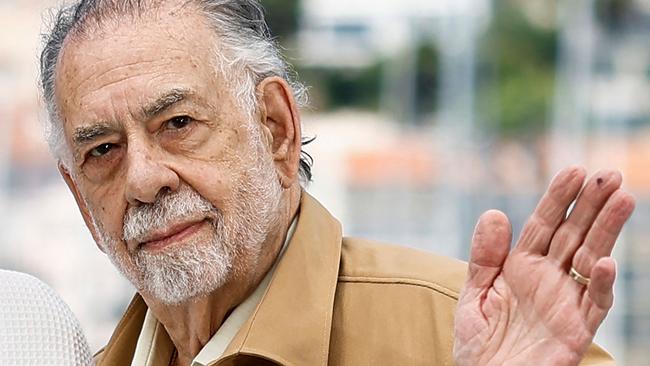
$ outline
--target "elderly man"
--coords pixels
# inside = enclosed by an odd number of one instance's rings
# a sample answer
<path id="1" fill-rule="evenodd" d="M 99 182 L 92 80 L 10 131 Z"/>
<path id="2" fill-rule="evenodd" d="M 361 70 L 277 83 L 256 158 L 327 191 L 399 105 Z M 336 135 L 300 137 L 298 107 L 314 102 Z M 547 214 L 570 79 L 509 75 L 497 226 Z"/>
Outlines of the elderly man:
<path id="1" fill-rule="evenodd" d="M 60 12 L 42 54 L 42 86 L 50 117 L 49 139 L 60 169 L 99 248 L 139 290 L 106 347 L 95 356 L 100 365 L 430 365 L 435 364 L 486 365 L 519 364 L 544 365 L 608 364 L 609 356 L 590 342 L 612 303 L 615 265 L 609 255 L 620 230 L 634 208 L 634 200 L 622 190 L 618 172 L 602 171 L 586 182 L 582 168 L 567 168 L 556 176 L 523 230 L 516 247 L 510 252 L 511 231 L 506 216 L 494 210 L 484 214 L 477 225 L 468 268 L 460 262 L 406 249 L 342 237 L 340 224 L 314 199 L 301 189 L 300 180 L 310 179 L 309 161 L 301 159 L 301 132 L 299 106 L 302 93 L 269 34 L 260 5 L 254 0 L 83 0 Z M 575 206 L 567 218 L 567 210 L 575 199 Z"/>

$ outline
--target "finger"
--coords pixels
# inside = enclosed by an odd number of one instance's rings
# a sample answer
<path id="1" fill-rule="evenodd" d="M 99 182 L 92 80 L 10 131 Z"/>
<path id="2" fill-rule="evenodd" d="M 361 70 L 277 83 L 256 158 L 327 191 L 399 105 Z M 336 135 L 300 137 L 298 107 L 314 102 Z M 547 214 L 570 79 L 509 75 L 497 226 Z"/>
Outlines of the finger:
<path id="1" fill-rule="evenodd" d="M 622 178 L 620 172 L 613 170 L 607 170 L 596 173 L 593 177 L 589 179 L 585 186 L 582 190 L 567 220 L 563 222 L 553 236 L 551 242 L 548 255 L 556 260 L 567 269 L 577 249 L 582 242 L 597 216 L 613 192 L 621 186 Z"/>
<path id="2" fill-rule="evenodd" d="M 599 214 L 586 236 L 583 243 L 577 250 L 572 262 L 572 266 L 581 274 L 587 274 L 591 272 L 593 267 L 599 259 L 610 255 L 617 239 L 624 224 L 631 215 L 635 206 L 634 198 L 629 194 L 619 189 L 612 194 Z"/>
<path id="3" fill-rule="evenodd" d="M 610 257 L 603 257 L 595 264 L 590 274 L 591 280 L 588 286 L 588 292 L 589 296 L 595 305 L 602 309 L 609 309 L 613 303 L 613 285 L 615 280 L 616 266 L 614 259 Z"/>
<path id="4" fill-rule="evenodd" d="M 584 181 L 586 173 L 583 168 L 574 166 L 564 169 L 558 173 L 541 199 L 533 213 L 524 226 L 519 240 L 517 244 L 516 250 L 524 250 L 533 253 L 546 254 L 551 239 L 557 228 L 566 216 L 566 212 L 571 203 L 576 197 Z"/>
<path id="5" fill-rule="evenodd" d="M 509 252 L 512 235 L 510 223 L 506 215 L 497 210 L 490 210 L 481 215 L 475 229 L 472 241 L 471 251 L 469 265 L 469 274 L 466 287 L 476 289 L 482 289 L 489 288 L 492 284 L 496 276 L 501 272 L 501 268 Z"/>
<path id="6" fill-rule="evenodd" d="M 592 303 L 588 307 L 586 319 L 590 330 L 595 331 L 603 320 L 609 310 L 612 306 L 614 300 L 613 287 L 616 275 L 616 264 L 613 258 L 609 257 L 603 257 L 595 264 L 590 274 L 591 280 L 587 289 L 588 298 L 587 303 Z"/>

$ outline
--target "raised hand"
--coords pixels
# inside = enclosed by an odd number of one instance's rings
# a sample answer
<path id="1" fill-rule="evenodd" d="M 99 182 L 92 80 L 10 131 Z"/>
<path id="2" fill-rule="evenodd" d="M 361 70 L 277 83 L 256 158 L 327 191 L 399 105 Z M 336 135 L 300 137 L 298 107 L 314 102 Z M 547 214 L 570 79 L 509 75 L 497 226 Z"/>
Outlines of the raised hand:
<path id="1" fill-rule="evenodd" d="M 475 230 L 471 251 L 468 279 L 460 296 L 455 321 L 454 357 L 457 365 L 576 365 L 582 360 L 597 330 L 613 303 L 613 287 L 616 269 L 614 260 L 609 257 L 620 231 L 634 209 L 634 199 L 621 189 L 621 175 L 615 171 L 602 171 L 593 176 L 583 187 L 586 173 L 582 168 L 572 167 L 563 170 L 556 176 L 525 225 L 516 246 L 510 251 L 512 233 L 507 217 L 499 211 L 488 211 L 481 216 Z M 566 219 L 567 211 L 574 200 L 576 204 Z"/>

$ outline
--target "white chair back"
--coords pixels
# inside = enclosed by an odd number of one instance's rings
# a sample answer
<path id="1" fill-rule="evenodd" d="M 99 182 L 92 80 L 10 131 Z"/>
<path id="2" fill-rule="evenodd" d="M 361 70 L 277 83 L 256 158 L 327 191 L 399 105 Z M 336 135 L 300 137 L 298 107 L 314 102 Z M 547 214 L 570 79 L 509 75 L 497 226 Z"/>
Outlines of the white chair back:
<path id="1" fill-rule="evenodd" d="M 37 365 L 41 366 L 52 365 L 62 366 L 67 365 L 81 366 L 92 365 L 92 356 L 87 342 L 79 323 L 68 306 L 63 301 L 50 287 L 34 277 L 26 274 L 12 271 L 0 270 L 0 365 L 13 365 L 18 366 Z"/>

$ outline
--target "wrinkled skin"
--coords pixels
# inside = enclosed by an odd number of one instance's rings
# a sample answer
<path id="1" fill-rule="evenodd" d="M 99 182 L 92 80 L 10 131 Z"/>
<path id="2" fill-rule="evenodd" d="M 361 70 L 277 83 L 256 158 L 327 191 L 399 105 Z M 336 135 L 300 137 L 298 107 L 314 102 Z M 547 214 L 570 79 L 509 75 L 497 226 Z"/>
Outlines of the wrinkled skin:
<path id="1" fill-rule="evenodd" d="M 621 175 L 613 171 L 601 171 L 589 180 L 581 190 L 585 177 L 585 171 L 576 167 L 565 169 L 557 175 L 527 222 L 515 247 L 510 252 L 511 230 L 507 218 L 500 211 L 489 211 L 483 214 L 476 227 L 472 245 L 468 280 L 460 296 L 455 323 L 454 357 L 458 365 L 577 365 L 583 358 L 597 330 L 613 303 L 613 287 L 616 269 L 613 259 L 609 257 L 622 226 L 634 210 L 634 198 L 621 190 Z M 582 285 L 567 275 L 571 266 L 592 280 L 587 287 Z M 565 219 L 568 208 L 575 199 L 575 205 L 569 216 Z"/>
<path id="2" fill-rule="evenodd" d="M 161 8 L 127 22 L 108 22 L 84 38 L 67 38 L 57 67 L 56 98 L 61 113 L 66 141 L 74 158 L 67 164 L 60 164 L 61 173 L 75 197 L 85 221 L 97 243 L 134 282 L 148 306 L 167 330 L 177 349 L 177 365 L 188 365 L 220 326 L 225 316 L 251 293 L 270 268 L 283 244 L 288 226 L 298 210 L 300 188 L 297 176 L 300 150 L 300 123 L 292 93 L 286 81 L 276 77 L 265 78 L 256 87 L 258 102 L 253 115 L 238 102 L 232 81 L 237 75 L 223 75 L 216 62 L 219 40 L 200 13 L 184 2 L 168 2 Z M 164 191 L 176 191 L 189 187 L 212 204 L 228 220 L 253 217 L 257 206 L 251 204 L 253 199 L 265 200 L 264 189 L 274 182 L 282 188 L 271 213 L 262 241 L 235 246 L 225 282 L 212 291 L 176 304 L 170 304 L 147 292 L 133 259 L 135 252 L 146 250 L 152 255 L 157 251 L 210 243 L 214 229 L 203 216 L 183 218 L 156 232 L 148 233 L 140 240 L 123 240 L 123 221 L 128 208 L 154 203 Z M 266 182 L 259 182 L 260 166 L 271 172 Z M 149 245 L 147 237 L 166 237 L 155 242 L 166 245 Z M 177 227 L 193 224 L 190 231 L 179 232 Z M 240 227 L 251 227 L 258 222 L 242 222 Z"/>

